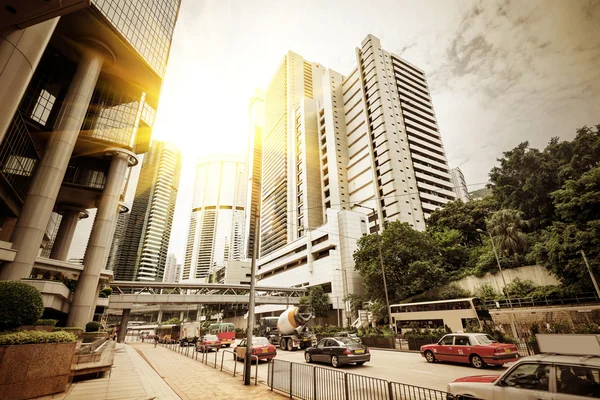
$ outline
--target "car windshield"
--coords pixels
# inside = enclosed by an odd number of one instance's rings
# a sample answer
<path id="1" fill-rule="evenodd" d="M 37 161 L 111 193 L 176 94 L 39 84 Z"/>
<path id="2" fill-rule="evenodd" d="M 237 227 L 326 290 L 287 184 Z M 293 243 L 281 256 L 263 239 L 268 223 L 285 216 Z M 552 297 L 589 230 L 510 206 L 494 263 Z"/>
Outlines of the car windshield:
<path id="1" fill-rule="evenodd" d="M 347 345 L 357 345 L 357 342 L 354 340 L 350 338 L 343 337 L 341 338 L 336 338 L 336 340 L 343 343 Z"/>
<path id="2" fill-rule="evenodd" d="M 498 342 L 489 335 L 485 334 L 486 335 L 476 335 L 475 337 L 478 343 L 483 345 L 492 343 L 496 343 Z"/>
<path id="3" fill-rule="evenodd" d="M 256 337 L 258 338 L 253 338 L 252 341 L 253 346 L 263 346 L 268 345 L 270 344 L 267 338 L 263 337 Z"/>
<path id="4" fill-rule="evenodd" d="M 207 335 L 204 337 L 204 341 L 215 341 L 219 340 L 217 336 L 215 335 Z"/>

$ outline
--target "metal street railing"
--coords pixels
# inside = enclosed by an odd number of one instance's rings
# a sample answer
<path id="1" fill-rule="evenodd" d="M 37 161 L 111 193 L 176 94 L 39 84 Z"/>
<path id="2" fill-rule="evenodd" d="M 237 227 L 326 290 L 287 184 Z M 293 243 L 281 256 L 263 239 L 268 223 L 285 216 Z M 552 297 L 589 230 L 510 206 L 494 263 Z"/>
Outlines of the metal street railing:
<path id="1" fill-rule="evenodd" d="M 381 379 L 354 374 L 328 368 L 274 359 L 268 363 L 267 384 L 271 390 L 277 390 L 297 399 L 308 400 L 324 399 L 333 400 L 446 400 L 448 394 L 443 391 L 415 386 L 396 382 L 392 382 Z"/>
<path id="2" fill-rule="evenodd" d="M 484 301 L 486 308 L 490 310 L 502 308 L 519 307 L 536 307 L 553 306 L 577 304 L 594 303 L 600 301 L 600 299 L 595 292 L 587 292 L 585 293 L 573 294 L 568 297 L 561 298 L 559 297 L 536 297 L 514 298 L 510 298 L 510 303 L 507 299 L 491 300 Z"/>

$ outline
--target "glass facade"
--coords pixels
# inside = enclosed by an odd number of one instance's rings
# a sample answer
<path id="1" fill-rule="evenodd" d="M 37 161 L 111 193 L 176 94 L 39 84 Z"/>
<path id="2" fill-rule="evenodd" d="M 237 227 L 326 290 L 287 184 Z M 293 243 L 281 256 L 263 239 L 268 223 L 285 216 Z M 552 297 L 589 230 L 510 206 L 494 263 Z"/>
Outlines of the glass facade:
<path id="1" fill-rule="evenodd" d="M 170 46 L 180 3 L 180 0 L 93 0 L 92 2 L 113 25 L 142 56 L 157 73 L 162 77 L 165 73 Z"/>

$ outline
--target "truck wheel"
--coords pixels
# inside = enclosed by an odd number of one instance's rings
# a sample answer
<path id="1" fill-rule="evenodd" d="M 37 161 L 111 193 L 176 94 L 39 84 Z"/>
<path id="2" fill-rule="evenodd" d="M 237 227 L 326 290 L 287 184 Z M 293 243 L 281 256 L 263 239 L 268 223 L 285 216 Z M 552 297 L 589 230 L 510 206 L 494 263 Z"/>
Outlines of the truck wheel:
<path id="1" fill-rule="evenodd" d="M 280 347 L 282 350 L 286 350 L 287 346 L 286 348 L 286 340 L 287 339 L 283 338 L 280 343 Z"/>
<path id="2" fill-rule="evenodd" d="M 287 350 L 290 351 L 294 351 L 293 341 L 290 339 L 288 339 L 287 342 Z"/>

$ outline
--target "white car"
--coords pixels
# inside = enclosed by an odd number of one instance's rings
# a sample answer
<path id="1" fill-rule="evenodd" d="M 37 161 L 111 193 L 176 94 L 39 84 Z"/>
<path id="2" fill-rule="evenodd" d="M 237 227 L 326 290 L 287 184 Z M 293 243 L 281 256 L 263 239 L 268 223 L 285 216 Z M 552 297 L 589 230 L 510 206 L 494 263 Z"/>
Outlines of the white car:
<path id="1" fill-rule="evenodd" d="M 472 376 L 458 379 L 448 385 L 448 400 L 464 400 L 471 399 L 494 400 L 580 400 L 594 398 L 600 398 L 600 357 L 592 356 L 544 354 L 522 358 L 500 376 L 492 375 Z"/>

